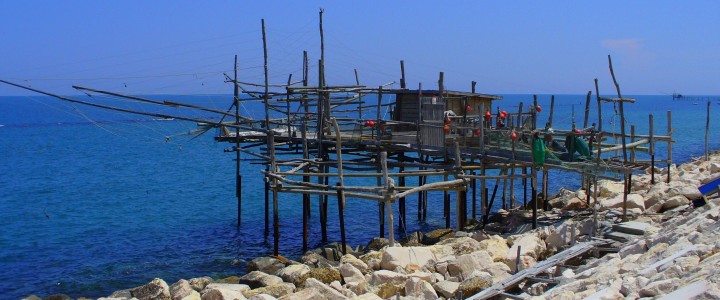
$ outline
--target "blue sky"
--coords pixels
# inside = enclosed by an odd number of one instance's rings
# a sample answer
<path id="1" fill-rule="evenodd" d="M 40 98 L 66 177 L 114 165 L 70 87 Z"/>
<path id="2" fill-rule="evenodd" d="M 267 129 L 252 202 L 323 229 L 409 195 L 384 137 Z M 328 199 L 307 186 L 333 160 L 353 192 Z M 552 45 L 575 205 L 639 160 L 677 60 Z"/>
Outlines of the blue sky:
<path id="1" fill-rule="evenodd" d="M 408 85 L 415 89 L 420 81 L 425 88 L 437 88 L 438 72 L 445 72 L 446 87 L 455 90 L 469 90 L 471 81 L 478 81 L 478 92 L 493 93 L 583 94 L 592 89 L 594 77 L 600 80 L 601 93 L 615 93 L 608 70 L 607 55 L 612 55 L 615 71 L 624 94 L 657 94 L 677 92 L 688 94 L 720 95 L 720 1 L 316 1 L 3 1 L 0 16 L 0 78 L 63 94 L 75 93 L 69 86 L 79 85 L 135 94 L 179 93 L 184 94 L 232 93 L 232 87 L 223 81 L 223 72 L 231 73 L 234 54 L 239 56 L 240 80 L 263 82 L 261 20 L 265 19 L 268 36 L 270 81 L 276 84 L 285 83 L 292 72 L 294 80 L 301 78 L 302 50 L 308 50 L 311 64 L 311 82 L 316 81 L 319 55 L 318 8 L 325 8 L 326 66 L 328 84 L 345 85 L 354 83 L 354 69 L 358 70 L 361 84 L 375 86 L 400 80 L 399 60 L 404 60 Z M 26 92 L 0 85 L 0 95 L 18 95 Z"/>

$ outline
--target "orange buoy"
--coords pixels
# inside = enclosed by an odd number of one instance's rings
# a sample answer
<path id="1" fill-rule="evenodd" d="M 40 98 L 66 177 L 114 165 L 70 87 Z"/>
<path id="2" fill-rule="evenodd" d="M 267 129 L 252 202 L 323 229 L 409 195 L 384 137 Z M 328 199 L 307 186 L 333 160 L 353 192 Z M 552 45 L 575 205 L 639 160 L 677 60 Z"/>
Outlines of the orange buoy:
<path id="1" fill-rule="evenodd" d="M 541 112 L 542 111 L 542 107 L 539 105 L 538 104 L 535 108 L 537 112 Z"/>
<path id="2" fill-rule="evenodd" d="M 517 139 L 517 133 L 513 130 L 511 134 L 511 136 L 510 136 L 512 141 L 516 141 Z"/>
<path id="3" fill-rule="evenodd" d="M 445 134 L 449 133 L 450 131 L 450 126 L 449 124 L 445 124 L 443 127 L 443 130 Z"/>

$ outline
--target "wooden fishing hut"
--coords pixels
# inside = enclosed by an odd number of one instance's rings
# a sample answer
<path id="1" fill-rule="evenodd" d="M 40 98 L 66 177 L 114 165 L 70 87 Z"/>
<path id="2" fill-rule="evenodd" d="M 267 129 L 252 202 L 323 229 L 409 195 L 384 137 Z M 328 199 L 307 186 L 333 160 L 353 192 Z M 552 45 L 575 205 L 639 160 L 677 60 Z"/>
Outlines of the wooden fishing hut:
<path id="1" fill-rule="evenodd" d="M 347 199 L 374 201 L 378 203 L 379 233 L 382 238 L 387 233 L 392 245 L 395 241 L 393 204 L 397 203 L 400 229 L 405 226 L 407 201 L 417 196 L 417 219 L 425 219 L 428 213 L 428 193 L 442 193 L 445 227 L 450 228 L 450 194 L 455 193 L 455 228 L 461 231 L 471 220 L 481 216 L 483 224 L 488 219 L 498 188 L 502 186 L 502 207 L 532 209 L 532 226 L 537 227 L 538 189 L 547 196 L 548 170 L 553 168 L 580 174 L 587 191 L 589 206 L 591 195 L 597 195 L 598 178 L 613 178 L 607 174 L 622 174 L 625 186 L 625 201 L 630 190 L 632 173 L 649 167 L 654 177 L 654 146 L 656 142 L 668 142 L 667 166 L 672 162 L 671 116 L 669 111 L 667 136 L 654 135 L 652 114 L 649 120 L 649 135 L 626 134 L 623 105 L 634 100 L 622 97 L 616 80 L 617 98 L 599 98 L 596 80 L 596 99 L 598 103 L 598 127 L 587 127 L 591 92 L 587 96 L 584 124 L 581 130 L 550 130 L 537 128 L 539 108 L 536 96 L 530 105 L 519 104 L 516 111 L 491 112 L 492 102 L 503 97 L 476 93 L 474 81 L 469 92 L 447 91 L 444 85 L 444 74 L 440 71 L 437 89 L 408 89 L 405 83 L 404 62 L 400 61 L 401 69 L 400 89 L 387 89 L 385 85 L 370 87 L 360 84 L 356 73 L 356 83 L 349 85 L 328 85 L 325 78 L 323 46 L 320 55 L 317 86 L 309 86 L 309 64 L 307 52 L 303 55 L 302 79 L 293 83 L 291 74 L 285 84 L 270 84 L 265 29 L 263 20 L 264 83 L 249 83 L 238 80 L 236 56 L 234 76 L 226 75 L 226 81 L 233 86 L 234 102 L 228 111 L 193 106 L 172 101 L 158 101 L 81 87 L 74 87 L 86 93 L 97 93 L 173 107 L 181 106 L 215 113 L 222 117 L 220 121 L 202 120 L 187 117 L 131 110 L 66 97 L 5 81 L 1 82 L 70 102 L 130 113 L 183 120 L 218 128 L 217 140 L 233 144 L 227 151 L 235 153 L 238 224 L 241 225 L 242 199 L 242 159 L 265 165 L 265 232 L 269 234 L 271 209 L 275 255 L 279 254 L 279 193 L 303 195 L 303 248 L 307 250 L 311 197 L 318 197 L 322 241 L 327 242 L 328 201 L 331 196 L 337 199 L 342 251 L 346 252 L 344 209 Z M 567 160 L 548 153 L 540 140 L 542 136 L 567 137 L 584 141 L 591 147 L 583 159 L 575 159 L 572 152 Z M 601 104 L 610 102 L 620 105 L 621 133 L 603 131 Z M 246 101 L 263 101 L 264 119 L 254 119 L 241 115 L 239 108 Z M 649 146 L 650 161 L 636 160 L 632 154 L 643 145 Z M 360 185 L 353 182 L 354 178 L 375 178 L 375 185 Z M 418 178 L 415 186 L 407 185 L 409 177 Z M 523 196 L 516 197 L 515 192 L 521 183 Z M 537 187 L 538 172 L 542 172 L 542 186 Z M 486 187 L 491 180 L 495 182 L 492 193 Z M 602 144 L 609 138 L 615 138 L 614 144 Z M 549 122 L 552 126 L 553 108 L 551 104 Z M 322 45 L 322 15 L 320 11 L 320 28 Z M 536 147 L 543 150 L 538 159 Z"/>

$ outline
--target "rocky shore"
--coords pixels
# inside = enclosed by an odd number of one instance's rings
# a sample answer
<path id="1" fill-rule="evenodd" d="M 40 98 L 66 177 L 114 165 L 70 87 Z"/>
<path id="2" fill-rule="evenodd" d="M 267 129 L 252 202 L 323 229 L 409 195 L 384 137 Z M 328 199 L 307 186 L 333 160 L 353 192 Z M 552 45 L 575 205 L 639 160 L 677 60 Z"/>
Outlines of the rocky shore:
<path id="1" fill-rule="evenodd" d="M 409 235 L 397 245 L 389 246 L 386 239 L 375 238 L 367 245 L 343 255 L 336 245 L 310 251 L 297 262 L 280 257 L 263 257 L 252 260 L 247 266 L 247 275 L 216 280 L 207 277 L 184 280 L 169 284 L 158 278 L 140 287 L 118 291 L 102 299 L 249 299 L 254 300 L 283 299 L 465 299 L 513 276 L 516 272 L 529 269 L 572 245 L 598 239 L 607 240 L 607 245 L 546 269 L 541 275 L 513 286 L 504 297 L 542 299 L 720 299 L 720 199 L 715 195 L 704 200 L 697 187 L 720 176 L 720 155 L 714 154 L 709 161 L 695 161 L 671 168 L 672 180 L 666 184 L 667 170 L 657 169 L 654 185 L 647 174 L 633 176 L 632 188 L 627 200 L 628 218 L 623 219 L 623 184 L 602 180 L 597 186 L 598 202 L 592 210 L 585 201 L 588 192 L 564 190 L 548 200 L 553 210 L 541 213 L 541 227 L 528 231 L 529 212 L 519 210 L 499 212 L 483 230 L 478 226 L 469 226 L 463 231 L 440 229 L 425 234 L 418 232 Z M 44 299 L 70 299 L 58 294 Z M 34 295 L 25 299 L 41 299 Z"/>

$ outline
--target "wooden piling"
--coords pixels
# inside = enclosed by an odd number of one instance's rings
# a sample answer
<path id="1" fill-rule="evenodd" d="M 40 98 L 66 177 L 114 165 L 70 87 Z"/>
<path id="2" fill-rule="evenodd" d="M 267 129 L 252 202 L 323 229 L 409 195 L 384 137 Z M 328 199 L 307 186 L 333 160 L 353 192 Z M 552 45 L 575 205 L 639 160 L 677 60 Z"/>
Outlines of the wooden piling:
<path id="1" fill-rule="evenodd" d="M 710 121 L 710 109 L 711 103 L 709 100 L 707 103 L 707 115 L 706 119 L 705 136 L 705 152 L 704 150 L 705 157 L 705 161 L 709 161 L 709 141 Z"/>
<path id="2" fill-rule="evenodd" d="M 549 117 L 548 123 L 549 127 L 552 127 L 553 125 L 554 107 L 555 103 L 555 96 L 553 95 L 551 95 L 551 101 Z"/>
<path id="3" fill-rule="evenodd" d="M 405 197 L 399 198 L 399 228 L 403 233 L 406 228 L 406 201 Z M 404 156 L 405 156 L 403 152 L 400 152 L 398 159 L 400 164 L 398 172 L 402 174 L 405 170 L 403 165 L 404 161 Z M 398 176 L 398 184 L 400 188 L 404 188 L 406 184 L 406 180 L 405 176 Z"/>
<path id="4" fill-rule="evenodd" d="M 588 123 L 590 108 L 590 101 L 592 93 L 591 91 L 588 91 L 586 98 L 585 110 L 584 114 L 583 129 L 588 128 Z"/>
<path id="5" fill-rule="evenodd" d="M 240 131 L 239 124 L 240 126 L 239 103 L 239 88 L 237 84 L 234 84 L 234 96 L 235 116 L 236 124 L 239 126 L 235 128 L 235 143 L 236 165 L 236 187 L 237 209 L 237 226 L 239 227 L 242 222 L 242 185 L 241 162 L 240 141 Z M 234 63 L 234 79 L 236 83 L 238 79 L 238 58 L 235 54 Z M 266 232 L 267 230 L 267 224 L 266 226 Z"/>
<path id="6" fill-rule="evenodd" d="M 400 86 L 401 89 L 405 89 L 406 87 L 405 70 L 404 64 L 404 60 L 400 60 L 401 73 Z"/>
<path id="7" fill-rule="evenodd" d="M 608 59 L 609 67 L 612 79 L 616 88 L 619 100 L 620 121 L 621 123 L 620 127 L 621 129 L 621 136 L 623 156 L 623 163 L 626 163 L 628 158 L 627 156 L 626 135 L 625 126 L 624 103 L 625 101 L 623 100 L 619 85 L 614 74 L 611 57 L 612 56 L 608 55 Z"/>
<path id="8" fill-rule="evenodd" d="M 599 93 L 598 79 L 596 78 L 595 77 L 594 82 L 596 94 L 597 107 L 598 115 L 598 131 L 602 132 L 602 108 Z"/>
<path id="9" fill-rule="evenodd" d="M 672 155 L 672 140 L 668 142 L 668 146 L 667 148 L 668 152 L 667 161 L 667 172 L 666 183 L 670 183 L 671 179 L 671 175 Z M 667 135 L 672 138 L 673 131 L 674 131 L 672 127 L 672 111 L 668 109 L 667 114 Z"/>
<path id="10" fill-rule="evenodd" d="M 653 114 L 649 114 L 649 153 L 651 160 L 650 170 L 651 180 L 651 184 L 654 185 L 655 183 L 655 151 L 654 146 L 655 142 L 654 137 L 654 118 Z M 668 143 L 668 147 L 671 147 L 671 143 Z"/>
<path id="11" fill-rule="evenodd" d="M 477 207 L 477 181 L 476 177 L 471 179 L 472 197 L 472 210 L 471 208 L 472 215 L 472 219 L 475 220 L 477 219 L 476 211 Z M 476 171 L 472 171 L 471 175 L 476 175 Z"/>

